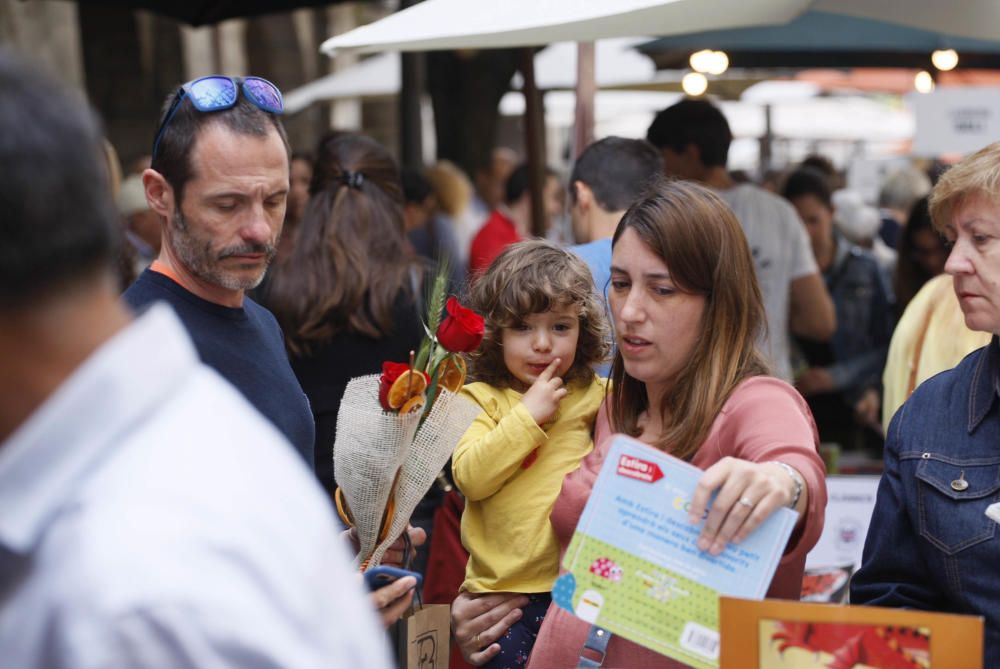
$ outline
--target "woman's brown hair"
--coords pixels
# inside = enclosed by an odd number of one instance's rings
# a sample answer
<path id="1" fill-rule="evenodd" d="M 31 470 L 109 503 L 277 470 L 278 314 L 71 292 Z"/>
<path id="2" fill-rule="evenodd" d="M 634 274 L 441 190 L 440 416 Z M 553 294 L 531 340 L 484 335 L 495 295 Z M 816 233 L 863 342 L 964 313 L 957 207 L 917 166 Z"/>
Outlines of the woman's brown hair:
<path id="1" fill-rule="evenodd" d="M 504 363 L 502 331 L 519 323 L 528 315 L 545 312 L 555 307 L 576 306 L 579 311 L 580 330 L 574 362 L 562 380 L 568 385 L 575 381 L 589 380 L 594 374 L 591 366 L 606 359 L 609 347 L 609 330 L 602 300 L 594 288 L 592 276 L 585 262 L 573 254 L 546 241 L 530 240 L 507 246 L 471 288 L 470 307 L 484 317 L 485 334 L 479 349 L 470 355 L 470 373 L 474 379 L 499 388 L 510 387 L 511 374 Z"/>
<path id="2" fill-rule="evenodd" d="M 627 229 L 632 229 L 647 248 L 665 263 L 678 290 L 705 296 L 701 333 L 687 362 L 678 375 L 659 409 L 664 415 L 665 431 L 656 447 L 678 457 L 689 460 L 703 443 L 716 417 L 735 387 L 747 377 L 769 373 L 766 365 L 756 346 L 766 330 L 765 312 L 750 250 L 741 226 L 728 206 L 707 188 L 685 181 L 662 181 L 626 211 L 613 236 L 613 247 Z M 639 416 L 649 407 L 645 384 L 627 375 L 620 351 L 612 364 L 611 422 L 614 430 L 634 436 L 640 435 Z"/>
<path id="3" fill-rule="evenodd" d="M 374 338 L 383 338 L 391 333 L 393 322 L 393 306 L 402 291 L 411 291 L 411 263 L 405 249 L 402 194 L 399 169 L 389 153 L 381 144 L 364 135 L 346 134 L 321 143 L 310 188 L 310 198 L 299 226 L 295 245 L 289 257 L 275 268 L 268 303 L 285 332 L 287 347 L 292 354 L 303 355 L 343 332 L 359 333 Z"/>

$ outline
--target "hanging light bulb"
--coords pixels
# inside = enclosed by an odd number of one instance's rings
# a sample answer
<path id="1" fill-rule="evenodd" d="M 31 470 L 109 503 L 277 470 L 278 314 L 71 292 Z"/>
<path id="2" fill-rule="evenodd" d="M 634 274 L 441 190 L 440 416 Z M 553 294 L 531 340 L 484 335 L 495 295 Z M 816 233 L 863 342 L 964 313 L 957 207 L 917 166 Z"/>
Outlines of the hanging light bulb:
<path id="1" fill-rule="evenodd" d="M 700 96 L 706 92 L 708 85 L 708 80 L 703 74 L 696 72 L 690 72 L 683 77 L 682 82 L 682 88 L 685 93 L 692 97 L 696 97 Z"/>
<path id="2" fill-rule="evenodd" d="M 942 50 L 935 50 L 931 56 L 931 60 L 934 67 L 941 71 L 948 71 L 952 70 L 957 66 L 959 59 L 957 52 L 953 49 L 946 49 Z"/>
<path id="3" fill-rule="evenodd" d="M 713 64 L 714 56 L 714 52 L 708 49 L 704 49 L 691 54 L 689 60 L 690 67 L 696 72 L 701 73 L 709 72 Z"/>
<path id="4" fill-rule="evenodd" d="M 721 75 L 729 68 L 729 59 L 727 54 L 723 51 L 712 51 L 712 57 L 707 72 L 713 75 Z"/>
<path id="5" fill-rule="evenodd" d="M 935 88 L 935 83 L 931 74 L 926 71 L 919 71 L 914 78 L 914 87 L 917 92 L 925 94 L 932 92 Z"/>
<path id="6" fill-rule="evenodd" d="M 715 51 L 708 49 L 704 49 L 691 54 L 689 61 L 690 67 L 696 72 L 706 74 L 720 75 L 728 69 L 729 63 L 728 55 L 723 51 Z"/>

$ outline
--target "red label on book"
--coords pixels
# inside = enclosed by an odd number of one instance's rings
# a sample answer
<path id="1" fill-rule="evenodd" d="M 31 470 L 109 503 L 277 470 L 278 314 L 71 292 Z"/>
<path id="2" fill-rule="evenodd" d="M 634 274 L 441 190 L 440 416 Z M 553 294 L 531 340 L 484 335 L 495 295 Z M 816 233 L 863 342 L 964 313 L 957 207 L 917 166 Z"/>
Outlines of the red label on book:
<path id="1" fill-rule="evenodd" d="M 663 478 L 663 474 L 658 465 L 655 463 L 626 455 L 621 455 L 619 461 L 617 471 L 619 475 L 624 476 L 646 482 L 653 483 Z"/>

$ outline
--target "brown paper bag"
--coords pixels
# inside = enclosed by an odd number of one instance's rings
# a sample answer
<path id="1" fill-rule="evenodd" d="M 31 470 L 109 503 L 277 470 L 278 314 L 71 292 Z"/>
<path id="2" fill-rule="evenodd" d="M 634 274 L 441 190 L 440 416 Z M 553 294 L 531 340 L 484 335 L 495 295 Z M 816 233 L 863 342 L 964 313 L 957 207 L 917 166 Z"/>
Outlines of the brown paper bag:
<path id="1" fill-rule="evenodd" d="M 391 633 L 398 666 L 402 669 L 448 669 L 450 652 L 450 606 L 437 604 L 417 608 L 403 617 L 393 626 Z"/>

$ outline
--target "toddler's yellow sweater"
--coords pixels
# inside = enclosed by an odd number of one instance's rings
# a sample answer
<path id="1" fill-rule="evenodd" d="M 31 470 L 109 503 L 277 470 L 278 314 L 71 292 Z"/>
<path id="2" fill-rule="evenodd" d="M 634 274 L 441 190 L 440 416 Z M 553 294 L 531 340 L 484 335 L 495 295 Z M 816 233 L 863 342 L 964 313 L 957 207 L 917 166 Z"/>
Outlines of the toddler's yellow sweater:
<path id="1" fill-rule="evenodd" d="M 558 573 L 559 548 L 550 523 L 550 514 L 566 474 L 577 469 L 582 459 L 593 447 L 592 430 L 596 415 L 606 393 L 606 380 L 595 376 L 589 382 L 571 384 L 554 418 L 540 428 L 521 402 L 523 394 L 510 389 L 498 389 L 483 383 L 473 383 L 464 387 L 461 392 L 484 409 L 457 445 L 453 457 L 453 477 L 467 500 L 461 526 L 463 546 L 471 553 L 462 590 L 473 592 L 549 592 Z M 537 459 L 525 468 L 524 463 L 537 448 Z"/>

